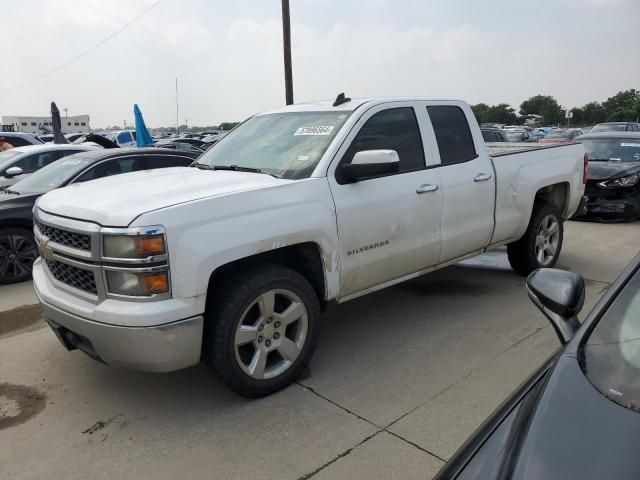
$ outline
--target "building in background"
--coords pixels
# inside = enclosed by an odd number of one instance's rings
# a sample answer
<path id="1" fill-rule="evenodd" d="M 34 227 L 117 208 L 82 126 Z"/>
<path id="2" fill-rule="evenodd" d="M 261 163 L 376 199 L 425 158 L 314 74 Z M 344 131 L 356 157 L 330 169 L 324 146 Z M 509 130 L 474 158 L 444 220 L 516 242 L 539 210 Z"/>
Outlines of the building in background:
<path id="1" fill-rule="evenodd" d="M 53 131 L 52 122 L 50 117 L 20 116 L 2 116 L 2 121 L 3 129 L 7 126 L 13 126 L 12 131 L 41 134 Z M 89 123 L 90 119 L 89 115 L 78 115 L 74 116 L 61 116 L 62 133 L 87 133 L 91 132 Z"/>

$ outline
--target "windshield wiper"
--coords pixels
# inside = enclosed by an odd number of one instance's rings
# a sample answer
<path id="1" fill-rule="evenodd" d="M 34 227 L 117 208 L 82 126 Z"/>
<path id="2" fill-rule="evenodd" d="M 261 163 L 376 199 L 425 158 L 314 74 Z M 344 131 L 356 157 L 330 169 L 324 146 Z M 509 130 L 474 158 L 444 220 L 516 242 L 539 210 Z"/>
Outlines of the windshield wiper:
<path id="1" fill-rule="evenodd" d="M 5 193 L 11 194 L 20 195 L 20 192 L 13 190 L 7 188 L 7 189 L 0 190 L 0 192 Z"/>
<path id="2" fill-rule="evenodd" d="M 269 175 L 275 178 L 280 178 L 273 174 L 269 173 L 257 168 L 247 167 L 235 165 L 216 165 L 208 168 L 215 170 L 224 170 L 233 171 L 246 172 L 264 174 Z"/>

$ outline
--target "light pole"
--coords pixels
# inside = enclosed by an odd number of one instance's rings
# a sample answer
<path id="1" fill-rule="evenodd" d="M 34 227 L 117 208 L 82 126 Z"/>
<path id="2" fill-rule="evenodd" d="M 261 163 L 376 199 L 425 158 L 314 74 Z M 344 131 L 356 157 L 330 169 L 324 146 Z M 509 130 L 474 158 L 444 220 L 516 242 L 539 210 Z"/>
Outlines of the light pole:
<path id="1" fill-rule="evenodd" d="M 285 80 L 285 88 L 286 104 L 288 105 L 293 104 L 293 92 L 292 73 L 291 50 L 290 19 L 289 0 L 282 0 L 282 11 L 283 33 L 284 66 Z"/>

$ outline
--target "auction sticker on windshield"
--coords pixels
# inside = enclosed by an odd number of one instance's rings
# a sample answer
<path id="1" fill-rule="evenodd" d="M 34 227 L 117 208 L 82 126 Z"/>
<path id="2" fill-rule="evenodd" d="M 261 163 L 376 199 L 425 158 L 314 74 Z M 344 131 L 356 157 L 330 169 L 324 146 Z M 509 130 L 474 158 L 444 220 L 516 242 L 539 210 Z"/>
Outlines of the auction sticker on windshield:
<path id="1" fill-rule="evenodd" d="M 317 126 L 313 127 L 300 127 L 295 131 L 294 136 L 320 135 L 330 135 L 334 127 L 335 126 Z"/>
<path id="2" fill-rule="evenodd" d="M 621 147 L 636 147 L 636 148 L 640 147 L 640 143 L 621 143 Z"/>

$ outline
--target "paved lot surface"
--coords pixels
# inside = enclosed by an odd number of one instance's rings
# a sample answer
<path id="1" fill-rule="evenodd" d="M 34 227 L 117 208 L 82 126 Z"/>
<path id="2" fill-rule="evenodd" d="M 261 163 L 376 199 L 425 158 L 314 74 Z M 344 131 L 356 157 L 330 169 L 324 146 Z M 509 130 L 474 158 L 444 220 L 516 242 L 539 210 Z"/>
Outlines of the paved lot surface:
<path id="1" fill-rule="evenodd" d="M 527 299 L 523 280 L 508 269 L 505 251 L 498 251 L 337 307 L 325 315 L 321 340 L 309 370 L 297 384 L 269 398 L 253 401 L 242 400 L 210 380 L 201 367 L 164 375 L 118 370 L 96 363 L 78 352 L 67 353 L 42 323 L 0 335 L 0 478 L 23 479 L 61 478 L 210 479 L 244 478 L 313 479 L 430 478 L 492 410 L 558 346 L 550 326 Z M 640 223 L 606 225 L 570 222 L 566 225 L 565 246 L 559 266 L 584 274 L 587 279 L 588 310 L 640 248 Z M 14 298 L 0 289 L 0 312 Z"/>

